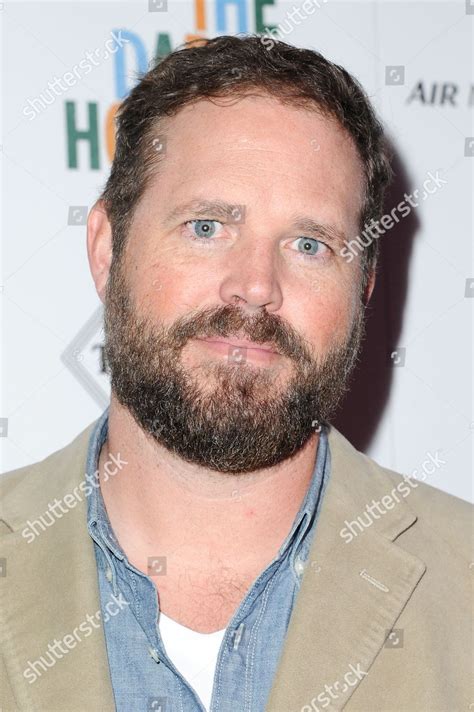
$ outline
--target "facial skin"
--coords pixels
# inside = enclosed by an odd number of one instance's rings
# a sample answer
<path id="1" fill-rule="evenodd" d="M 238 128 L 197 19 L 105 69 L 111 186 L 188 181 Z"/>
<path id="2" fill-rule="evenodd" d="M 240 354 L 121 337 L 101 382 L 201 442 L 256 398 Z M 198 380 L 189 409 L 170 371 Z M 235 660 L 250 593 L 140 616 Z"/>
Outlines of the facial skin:
<path id="1" fill-rule="evenodd" d="M 372 274 L 364 296 L 360 292 L 362 274 L 360 257 L 349 263 L 338 254 L 344 240 L 358 234 L 364 184 L 363 167 L 351 139 L 335 122 L 310 111 L 281 104 L 273 97 L 251 96 L 232 103 L 199 101 L 166 121 L 166 154 L 134 213 L 122 264 L 111 267 L 111 228 L 101 202 L 91 210 L 88 225 L 89 262 L 99 296 L 106 303 L 108 354 L 120 393 L 112 392 L 107 449 L 127 458 L 129 475 L 100 482 L 112 526 L 131 563 L 146 572 L 147 556 L 168 555 L 168 576 L 160 578 L 160 607 L 168 616 L 203 633 L 222 628 L 238 601 L 233 601 L 218 615 L 207 580 L 220 580 L 219 606 L 222 602 L 222 570 L 232 562 L 232 575 L 242 579 L 242 591 L 281 545 L 303 500 L 313 470 L 318 438 L 311 423 L 328 415 L 341 390 L 362 332 L 363 302 L 369 299 L 375 281 Z M 210 208 L 199 214 L 193 208 L 171 218 L 178 206 L 192 201 L 220 202 L 244 207 L 243 218 L 231 222 Z M 196 339 L 210 334 L 215 338 L 250 340 L 276 348 L 279 355 L 256 350 L 237 351 L 246 361 L 234 361 L 229 343 L 216 347 Z M 304 216 L 327 227 L 317 235 L 295 224 L 295 216 Z M 201 594 L 192 615 L 192 591 L 197 587 L 208 592 L 209 612 L 204 608 Z M 183 574 L 190 585 L 178 601 Z M 190 399 L 175 403 L 184 390 Z M 173 418 L 163 425 L 163 417 L 171 410 Z M 315 258 L 303 253 L 307 244 Z M 231 447 L 232 426 L 237 446 Z"/>
<path id="2" fill-rule="evenodd" d="M 246 472 L 277 464 L 301 448 L 315 430 L 311 423 L 328 420 L 341 396 L 363 333 L 363 312 L 358 295 L 360 275 L 338 256 L 338 235 L 357 234 L 361 171 L 353 146 L 335 124 L 325 121 L 325 135 L 318 131 L 317 153 L 314 148 L 315 115 L 297 111 L 302 126 L 294 125 L 294 131 L 303 131 L 300 160 L 292 161 L 290 147 L 280 146 L 278 128 L 257 120 L 258 111 L 276 103 L 271 98 L 247 98 L 235 107 L 225 107 L 231 121 L 212 142 L 199 142 L 195 132 L 201 122 L 212 127 L 223 109 L 205 101 L 186 108 L 174 119 L 162 165 L 136 211 L 123 262 L 113 265 L 105 301 L 106 356 L 111 370 L 113 390 L 124 407 L 128 408 L 144 431 L 188 461 L 224 472 Z M 342 161 L 325 173 L 326 185 L 317 186 L 318 164 L 341 149 L 354 159 Z M 293 215 L 304 216 L 323 225 L 317 233 L 296 227 Z M 202 201 L 219 204 L 219 208 L 196 206 Z M 254 120 L 259 129 L 250 131 Z M 318 196 L 324 189 L 324 203 Z"/>

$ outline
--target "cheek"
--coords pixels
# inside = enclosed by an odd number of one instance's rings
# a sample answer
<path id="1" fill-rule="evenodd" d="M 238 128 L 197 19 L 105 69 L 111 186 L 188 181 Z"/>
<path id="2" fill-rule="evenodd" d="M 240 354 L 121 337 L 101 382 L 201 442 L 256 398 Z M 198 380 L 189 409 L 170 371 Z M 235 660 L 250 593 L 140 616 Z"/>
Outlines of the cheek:
<path id="1" fill-rule="evenodd" d="M 356 286 L 347 280 L 340 280 L 312 289 L 309 294 L 297 300 L 298 306 L 292 310 L 293 317 L 288 316 L 290 322 L 298 332 L 302 334 L 314 348 L 316 353 L 324 353 L 333 345 L 339 344 L 346 339 L 351 329 L 358 306 L 357 291 Z"/>
<path id="2" fill-rule="evenodd" d="M 213 290 L 211 283 L 212 275 L 204 275 L 190 269 L 189 263 L 182 265 L 172 265 L 161 262 L 154 262 L 153 264 L 140 270 L 134 270 L 136 275 L 133 279 L 133 287 L 139 311 L 168 324 L 196 309 L 201 309 L 207 305 L 213 305 L 217 304 L 217 297 L 213 303 L 211 297 Z"/>

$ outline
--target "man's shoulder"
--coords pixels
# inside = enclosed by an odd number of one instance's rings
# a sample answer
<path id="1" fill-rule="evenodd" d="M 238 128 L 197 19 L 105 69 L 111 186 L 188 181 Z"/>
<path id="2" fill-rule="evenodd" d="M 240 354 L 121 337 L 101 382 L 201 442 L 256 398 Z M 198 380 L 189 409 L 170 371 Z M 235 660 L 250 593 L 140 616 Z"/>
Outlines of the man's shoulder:
<path id="1" fill-rule="evenodd" d="M 439 537 L 449 544 L 458 552 L 464 552 L 464 556 L 472 560 L 471 543 L 474 505 L 467 501 L 444 491 L 426 482 L 426 473 L 416 476 L 412 476 L 392 470 L 377 463 L 374 459 L 359 451 L 338 431 L 332 428 L 330 439 L 332 451 L 336 450 L 339 460 L 351 468 L 350 472 L 355 473 L 358 480 L 353 486 L 362 488 L 366 502 L 370 504 L 369 494 L 380 500 L 385 508 L 396 507 L 401 503 L 406 506 L 417 516 L 418 532 L 420 525 L 428 536 L 435 540 Z M 437 452 L 431 460 L 436 460 Z"/>
<path id="2" fill-rule="evenodd" d="M 67 485 L 68 481 L 73 482 L 79 472 L 85 473 L 85 468 L 89 439 L 97 420 L 87 426 L 69 443 L 36 462 L 0 474 L 0 497 L 1 503 L 0 518 L 13 526 L 27 518 L 34 509 L 41 510 L 50 500 L 56 496 L 58 491 Z"/>
<path id="3" fill-rule="evenodd" d="M 468 501 L 446 492 L 428 483 L 423 479 L 413 476 L 405 475 L 393 470 L 384 467 L 373 461 L 372 461 L 384 474 L 398 486 L 402 482 L 410 481 L 413 492 L 413 497 L 410 492 L 410 501 L 414 504 L 416 501 L 417 506 L 430 511 L 434 514 L 439 512 L 440 514 L 444 513 L 448 515 L 455 513 L 462 517 L 468 517 L 472 516 L 474 505 Z"/>
<path id="4" fill-rule="evenodd" d="M 461 554 L 466 560 L 472 561 L 472 532 L 474 509 L 474 505 L 468 501 L 455 496 L 416 478 L 404 476 L 397 472 L 381 467 L 381 469 L 394 484 L 401 489 L 403 485 L 409 489 L 405 494 L 406 501 L 409 507 L 416 513 L 419 523 L 429 535 L 435 538 L 440 538 L 450 545 L 457 554 Z"/>

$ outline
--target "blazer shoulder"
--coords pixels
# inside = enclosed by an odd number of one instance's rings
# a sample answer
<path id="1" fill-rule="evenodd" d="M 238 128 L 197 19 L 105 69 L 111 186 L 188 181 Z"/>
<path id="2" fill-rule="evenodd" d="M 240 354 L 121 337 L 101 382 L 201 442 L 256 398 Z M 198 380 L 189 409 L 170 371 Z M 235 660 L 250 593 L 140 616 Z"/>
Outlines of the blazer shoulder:
<path id="1" fill-rule="evenodd" d="M 404 476 L 397 472 L 383 468 L 392 481 L 397 483 L 410 481 L 410 493 L 407 497 L 407 503 L 417 514 L 421 518 L 439 531 L 444 538 L 463 546 L 470 543 L 474 511 L 474 505 L 468 501 L 448 493 L 418 478 Z"/>
<path id="2" fill-rule="evenodd" d="M 466 560 L 472 561 L 472 532 L 474 507 L 470 502 L 445 492 L 427 483 L 423 477 L 409 476 L 384 467 L 367 455 L 359 451 L 339 432 L 333 428 L 330 441 L 331 445 L 337 452 L 337 456 L 351 472 L 357 472 L 357 489 L 363 488 L 365 498 L 369 503 L 368 493 L 374 494 L 384 507 L 392 506 L 388 499 L 386 506 L 382 500 L 382 495 L 395 500 L 395 506 L 399 507 L 398 500 L 407 506 L 417 518 L 417 526 L 414 531 L 419 530 L 420 525 L 432 543 L 442 539 L 447 542 L 451 549 Z"/>
<path id="3" fill-rule="evenodd" d="M 411 477 L 378 465 L 373 461 L 376 465 L 394 481 L 398 482 L 409 479 L 416 486 L 413 486 L 413 499 L 410 494 L 410 500 L 417 503 L 418 507 L 434 512 L 439 512 L 448 516 L 455 514 L 465 520 L 469 520 L 474 512 L 474 505 L 469 501 L 446 492 L 426 482 L 422 479 Z"/>

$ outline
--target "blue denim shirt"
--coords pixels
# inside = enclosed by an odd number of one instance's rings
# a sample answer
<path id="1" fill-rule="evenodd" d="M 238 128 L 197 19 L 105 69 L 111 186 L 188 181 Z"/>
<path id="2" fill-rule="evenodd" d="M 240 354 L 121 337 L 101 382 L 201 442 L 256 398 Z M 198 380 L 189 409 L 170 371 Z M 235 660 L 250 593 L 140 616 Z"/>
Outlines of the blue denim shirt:
<path id="1" fill-rule="evenodd" d="M 196 692 L 168 658 L 161 638 L 158 623 L 159 605 L 156 587 L 152 579 L 129 563 L 112 530 L 101 493 L 97 474 L 100 451 L 108 432 L 108 407 L 98 421 L 91 435 L 87 459 L 87 480 L 94 483 L 87 498 L 88 531 L 93 539 L 97 565 L 101 607 L 112 686 L 117 712 L 195 712 L 204 708 Z M 322 428 L 314 471 L 304 500 L 288 535 L 275 558 L 256 579 L 249 589 L 228 625 L 220 647 L 215 673 L 210 712 L 263 712 L 268 698 L 310 546 L 330 469 L 330 457 L 326 431 Z M 110 609 L 110 602 L 114 597 L 120 604 Z"/>

